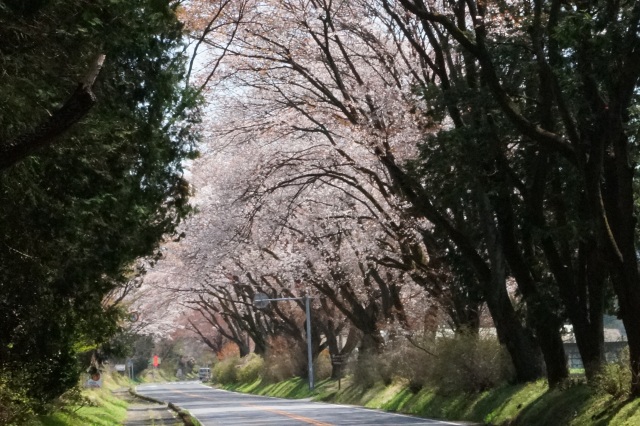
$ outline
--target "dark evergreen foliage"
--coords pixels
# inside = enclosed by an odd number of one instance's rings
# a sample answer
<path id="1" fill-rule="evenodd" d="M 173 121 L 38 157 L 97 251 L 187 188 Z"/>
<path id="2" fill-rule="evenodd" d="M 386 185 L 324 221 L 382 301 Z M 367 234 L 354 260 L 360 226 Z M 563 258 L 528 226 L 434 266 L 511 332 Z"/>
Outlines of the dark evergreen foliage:
<path id="1" fill-rule="evenodd" d="M 116 332 L 120 319 L 119 308 L 103 305 L 104 296 L 132 277 L 130 267 L 136 258 L 151 255 L 165 234 L 171 233 L 181 217 L 188 213 L 188 185 L 183 177 L 181 162 L 194 154 L 195 132 L 191 129 L 197 121 L 197 98 L 180 85 L 184 67 L 182 27 L 176 15 L 176 6 L 156 0 L 40 1 L 0 3 L 0 144 L 34 128 L 72 92 L 94 56 L 103 52 L 107 59 L 94 88 L 98 102 L 88 115 L 52 144 L 0 173 L 0 370 L 9 375 L 9 383 L 25 385 L 31 401 L 39 409 L 77 383 L 79 377 L 78 352 L 105 342 Z"/>

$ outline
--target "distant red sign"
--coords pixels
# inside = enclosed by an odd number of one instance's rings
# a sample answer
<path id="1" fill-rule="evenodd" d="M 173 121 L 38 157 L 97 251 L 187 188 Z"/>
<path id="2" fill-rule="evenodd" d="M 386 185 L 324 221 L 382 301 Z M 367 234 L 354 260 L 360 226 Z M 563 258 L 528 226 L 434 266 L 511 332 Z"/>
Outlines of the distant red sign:
<path id="1" fill-rule="evenodd" d="M 154 355 L 153 358 L 153 366 L 157 368 L 159 364 L 159 359 L 157 355 Z"/>

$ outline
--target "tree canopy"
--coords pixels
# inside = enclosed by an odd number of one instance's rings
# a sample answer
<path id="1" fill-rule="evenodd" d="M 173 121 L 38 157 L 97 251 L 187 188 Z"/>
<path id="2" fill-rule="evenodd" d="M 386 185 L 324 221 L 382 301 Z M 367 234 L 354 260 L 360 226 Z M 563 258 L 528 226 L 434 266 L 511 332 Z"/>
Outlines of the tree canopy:
<path id="1" fill-rule="evenodd" d="M 452 321 L 477 328 L 480 303 L 487 305 L 500 340 L 510 352 L 518 380 L 532 380 L 545 374 L 553 387 L 569 377 L 561 336 L 563 323 L 571 322 L 589 379 L 596 375 L 604 361 L 602 316 L 608 308 L 625 322 L 635 376 L 640 365 L 639 325 L 635 307 L 639 305 L 635 206 L 637 199 L 635 170 L 640 6 L 636 3 L 533 1 L 501 2 L 397 0 L 341 1 L 242 1 L 190 2 L 189 20 L 198 51 L 202 53 L 200 83 L 208 89 L 217 114 L 209 119 L 211 157 L 222 158 L 236 170 L 235 204 L 211 197 L 210 211 L 234 211 L 233 219 L 209 216 L 198 231 L 211 231 L 217 241 L 246 244 L 275 253 L 286 265 L 293 264 L 305 283 L 329 298 L 324 272 L 340 290 L 334 308 L 351 296 L 356 305 L 340 310 L 354 327 L 358 321 L 352 314 L 362 309 L 370 313 L 384 306 L 384 280 L 374 281 L 376 274 L 405 289 L 418 284 L 435 304 L 450 311 Z M 272 258 L 212 247 L 195 239 L 195 253 L 184 261 L 211 266 L 245 255 L 245 261 L 235 261 L 236 271 L 250 272 L 253 277 L 270 275 Z M 317 261 L 318 249 L 327 263 L 343 255 L 346 240 L 354 249 L 347 260 L 340 257 L 337 270 Z M 345 271 L 352 260 L 368 280 Z M 361 237 L 358 227 L 367 228 L 374 241 Z M 633 395 L 640 393 L 639 381 L 633 380 Z M 323 233 L 315 233 L 315 222 L 323 223 Z M 293 279 L 281 286 L 281 291 L 289 290 Z"/>
<path id="2" fill-rule="evenodd" d="M 0 143 L 6 145 L 35 132 L 70 97 L 98 54 L 107 57 L 92 89 L 96 104 L 84 118 L 73 123 L 26 158 L 4 168 L 0 175 L 2 240 L 0 250 L 0 371 L 17 387 L 24 386 L 39 409 L 77 383 L 80 371 L 76 355 L 107 340 L 121 323 L 120 307 L 104 304 L 105 296 L 134 277 L 133 263 L 140 257 L 152 256 L 162 240 L 189 211 L 189 187 L 183 175 L 182 162 L 196 152 L 197 97 L 181 83 L 185 70 L 183 28 L 176 15 L 177 3 L 142 0 L 137 1 L 57 2 L 48 1 L 0 2 L 0 71 L 2 75 L 0 113 Z"/>

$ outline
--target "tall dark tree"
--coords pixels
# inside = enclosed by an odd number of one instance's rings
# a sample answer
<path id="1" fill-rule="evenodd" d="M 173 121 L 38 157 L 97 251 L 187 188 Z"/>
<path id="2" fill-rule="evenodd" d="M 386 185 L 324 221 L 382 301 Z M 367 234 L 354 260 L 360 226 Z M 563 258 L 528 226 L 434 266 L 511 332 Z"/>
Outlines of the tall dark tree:
<path id="1" fill-rule="evenodd" d="M 516 2 L 510 6 L 471 1 L 450 3 L 444 8 L 431 1 L 398 0 L 404 9 L 425 24 L 450 37 L 469 60 L 478 65 L 478 72 L 499 112 L 520 137 L 513 140 L 522 151 L 530 153 L 532 171 L 522 193 L 530 236 L 534 236 L 573 324 L 579 346 L 589 372 L 593 374 L 602 359 L 602 321 L 603 299 L 608 281 L 612 282 L 629 341 L 633 396 L 640 396 L 640 322 L 637 311 L 640 301 L 634 183 L 637 134 L 635 108 L 640 67 L 640 5 L 636 2 L 616 2 L 592 1 L 567 4 L 559 1 Z M 523 247 L 512 238 L 519 231 L 512 220 L 508 197 L 501 196 L 499 220 L 503 235 L 510 239 L 512 258 L 510 265 L 524 272 L 516 249 Z M 524 84 L 512 84 L 516 68 L 507 67 L 502 48 L 507 45 L 519 55 L 518 70 L 531 70 Z M 514 168 L 512 161 L 506 161 L 500 174 Z"/>
<path id="2" fill-rule="evenodd" d="M 6 374 L 12 385 L 26 387 L 28 395 L 41 410 L 47 403 L 78 382 L 79 372 L 75 355 L 81 347 L 94 347 L 107 340 L 117 328 L 119 316 L 117 307 L 103 306 L 103 296 L 130 278 L 130 266 L 136 258 L 151 255 L 165 234 L 171 233 L 178 222 L 188 211 L 188 186 L 182 175 L 181 161 L 194 153 L 195 132 L 190 129 L 197 120 L 196 97 L 180 85 L 184 69 L 182 26 L 176 17 L 176 3 L 149 0 L 80 2 L 72 1 L 46 1 L 0 2 L 0 72 L 2 79 L 0 86 L 0 135 L 1 151 L 17 141 L 26 141 L 51 122 L 98 56 L 103 53 L 107 59 L 90 92 L 97 102 L 89 112 L 71 123 L 46 142 L 19 162 L 4 163 L 0 178 L 0 374 Z"/>

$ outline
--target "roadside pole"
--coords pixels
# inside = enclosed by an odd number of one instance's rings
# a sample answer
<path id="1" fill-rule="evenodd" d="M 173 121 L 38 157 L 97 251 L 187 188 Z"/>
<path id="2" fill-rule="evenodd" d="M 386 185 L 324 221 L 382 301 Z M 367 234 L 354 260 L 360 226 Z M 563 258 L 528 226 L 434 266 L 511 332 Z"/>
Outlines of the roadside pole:
<path id="1" fill-rule="evenodd" d="M 311 319 L 310 308 L 310 297 L 306 295 L 304 297 L 292 298 L 269 298 L 265 293 L 257 293 L 254 297 L 254 304 L 257 308 L 262 309 L 266 308 L 271 301 L 305 300 L 306 327 L 307 341 L 308 363 L 309 385 L 309 390 L 314 390 L 314 375 L 312 353 Z"/>
<path id="2" fill-rule="evenodd" d="M 312 354 L 312 345 L 311 326 L 310 303 L 310 298 L 305 295 L 306 325 L 307 342 L 308 362 L 309 386 L 309 390 L 314 390 L 314 376 Z"/>

